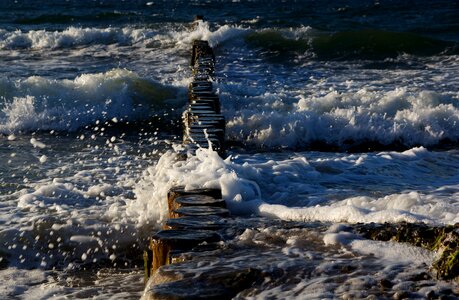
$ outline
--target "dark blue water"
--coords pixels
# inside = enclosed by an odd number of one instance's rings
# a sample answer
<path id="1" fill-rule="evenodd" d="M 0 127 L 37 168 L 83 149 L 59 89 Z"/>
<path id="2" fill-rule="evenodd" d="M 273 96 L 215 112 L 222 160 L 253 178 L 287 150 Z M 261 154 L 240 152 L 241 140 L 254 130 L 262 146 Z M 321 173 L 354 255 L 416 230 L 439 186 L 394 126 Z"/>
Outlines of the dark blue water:
<path id="1" fill-rule="evenodd" d="M 458 29 L 459 5 L 457 1 L 336 1 L 329 2 L 317 1 L 151 1 L 50 1 L 39 3 L 32 1 L 2 1 L 0 4 L 2 25 L 12 28 L 30 29 L 35 28 L 62 28 L 68 25 L 79 26 L 135 25 L 140 26 L 169 22 L 174 23 L 185 23 L 190 21 L 194 15 L 204 15 L 205 19 L 217 24 L 239 24 L 242 20 L 260 19 L 256 27 L 286 27 L 308 25 L 321 30 L 334 31 L 343 31 L 369 29 L 378 29 L 391 31 L 416 33 L 442 39 L 458 41 Z"/>

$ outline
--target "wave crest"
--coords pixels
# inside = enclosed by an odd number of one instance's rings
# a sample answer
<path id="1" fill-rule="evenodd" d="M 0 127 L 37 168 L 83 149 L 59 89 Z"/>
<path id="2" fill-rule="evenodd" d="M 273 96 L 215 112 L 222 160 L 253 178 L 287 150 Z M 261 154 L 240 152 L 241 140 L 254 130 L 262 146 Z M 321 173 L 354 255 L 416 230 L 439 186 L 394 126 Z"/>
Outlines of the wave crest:
<path id="1" fill-rule="evenodd" d="M 149 107 L 161 108 L 164 100 L 172 98 L 176 92 L 172 89 L 142 78 L 130 71 L 123 69 L 115 69 L 105 73 L 84 74 L 72 80 L 51 80 L 43 77 L 33 76 L 24 80 L 12 81 L 5 79 L 0 79 L 0 97 L 3 101 L 0 105 L 0 133 L 7 134 L 16 133 L 24 131 L 47 130 L 74 131 L 82 127 L 92 124 L 97 120 L 102 121 L 114 118 L 121 120 L 130 120 L 147 117 L 151 112 Z"/>
<path id="2" fill-rule="evenodd" d="M 69 48 L 79 46 L 86 46 L 94 44 L 101 44 L 105 45 L 117 43 L 122 44 L 132 44 L 140 42 L 155 35 L 155 32 L 145 29 L 137 29 L 128 27 L 124 28 L 84 28 L 70 27 L 62 31 L 32 30 L 25 32 L 20 30 L 12 31 L 0 30 L 0 49 L 46 49 Z"/>
<path id="3" fill-rule="evenodd" d="M 275 100 L 270 104 L 264 104 L 259 107 L 253 106 L 235 108 L 235 111 L 228 112 L 228 134 L 232 140 L 242 140 L 248 145 L 257 147 L 301 149 L 318 146 L 331 150 L 338 148 L 346 150 L 356 147 L 372 145 L 372 147 L 383 148 L 399 146 L 403 148 L 419 145 L 432 146 L 447 142 L 459 142 L 459 133 L 457 129 L 459 122 L 459 106 L 453 98 L 430 91 L 410 92 L 403 88 L 399 88 L 389 92 L 370 91 L 363 89 L 356 92 L 340 93 L 333 90 L 324 96 L 316 97 L 299 96 L 299 100 L 289 108 L 268 110 L 266 107 L 270 105 L 275 106 Z M 261 103 L 270 102 L 265 95 Z M 253 102 L 261 100 L 253 97 Z M 354 150 L 363 150 L 358 147 Z"/>

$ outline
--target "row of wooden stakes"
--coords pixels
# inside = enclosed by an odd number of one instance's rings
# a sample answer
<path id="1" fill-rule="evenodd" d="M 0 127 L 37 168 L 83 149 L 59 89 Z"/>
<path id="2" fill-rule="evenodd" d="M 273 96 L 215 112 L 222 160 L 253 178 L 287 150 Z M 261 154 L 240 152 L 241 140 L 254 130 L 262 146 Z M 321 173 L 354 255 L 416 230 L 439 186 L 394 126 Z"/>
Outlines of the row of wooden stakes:
<path id="1" fill-rule="evenodd" d="M 213 82 L 215 78 L 215 56 L 213 50 L 209 45 L 207 41 L 199 40 L 195 40 L 193 44 L 192 53 L 191 64 L 193 79 L 189 86 L 188 104 L 186 109 L 183 114 L 183 143 L 187 145 L 188 150 L 192 155 L 197 148 L 210 148 L 222 154 L 224 150 L 225 120 L 220 111 L 220 103 L 218 95 L 214 92 Z"/>
<path id="2" fill-rule="evenodd" d="M 184 253 L 206 251 L 213 247 L 218 249 L 218 244 L 222 239 L 221 230 L 227 227 L 229 211 L 219 189 L 199 189 L 187 191 L 182 186 L 171 188 L 167 196 L 169 217 L 162 230 L 157 232 L 151 237 L 148 248 L 144 253 L 145 281 L 147 285 L 144 294 L 145 299 L 156 299 L 155 288 L 162 282 L 154 282 L 154 274 L 163 266 L 181 261 Z M 193 79 L 189 86 L 188 104 L 183 116 L 183 142 L 187 147 L 188 154 L 193 155 L 197 148 L 206 148 L 210 147 L 221 154 L 224 150 L 225 121 L 220 112 L 220 101 L 213 88 L 213 82 L 215 74 L 215 56 L 207 41 L 197 40 L 193 43 L 191 64 Z"/>
<path id="3" fill-rule="evenodd" d="M 179 262 L 183 259 L 181 254 L 186 253 L 203 251 L 207 251 L 212 248 L 217 249 L 222 238 L 220 231 L 228 226 L 229 211 L 219 189 L 198 189 L 185 191 L 184 187 L 178 187 L 171 188 L 167 196 L 169 213 L 169 217 L 162 230 L 158 231 L 151 237 L 148 250 L 144 252 L 145 281 L 151 291 L 146 291 L 154 294 L 154 286 L 162 282 L 147 282 L 160 267 L 170 264 Z M 151 295 L 152 299 L 156 298 Z"/>

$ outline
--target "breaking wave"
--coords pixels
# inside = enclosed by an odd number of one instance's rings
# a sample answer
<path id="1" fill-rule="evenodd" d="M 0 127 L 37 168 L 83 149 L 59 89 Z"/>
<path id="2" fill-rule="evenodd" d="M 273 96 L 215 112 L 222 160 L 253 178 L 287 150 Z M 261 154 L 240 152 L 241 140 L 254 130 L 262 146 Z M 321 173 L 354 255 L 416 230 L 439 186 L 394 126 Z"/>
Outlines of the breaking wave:
<path id="1" fill-rule="evenodd" d="M 127 120 L 132 120 L 145 117 L 151 113 L 150 108 L 155 107 L 159 109 L 164 106 L 164 101 L 173 97 L 176 93 L 173 89 L 142 78 L 132 72 L 125 69 L 115 69 L 105 73 L 87 74 L 81 75 L 72 80 L 52 80 L 42 77 L 35 76 L 20 80 L 13 81 L 5 78 L 0 79 L 0 133 L 7 134 L 29 131 L 44 130 L 74 131 L 82 127 L 92 124 L 98 120 L 102 121 L 115 119 L 120 121 Z"/>
<path id="2" fill-rule="evenodd" d="M 70 48 L 80 46 L 86 46 L 94 44 L 102 44 L 104 45 L 117 43 L 122 44 L 134 44 L 156 35 L 154 31 L 146 29 L 137 29 L 129 27 L 119 28 L 86 28 L 70 27 L 62 31 L 35 30 L 25 31 L 18 30 L 14 31 L 9 31 L 0 29 L 0 49 L 43 49 Z"/>
<path id="3" fill-rule="evenodd" d="M 399 145 L 403 148 L 417 146 L 433 146 L 445 142 L 459 142 L 459 104 L 457 99 L 430 91 L 410 92 L 403 88 L 397 88 L 391 91 L 371 91 L 364 89 L 354 92 L 342 92 L 332 91 L 323 96 L 310 96 L 300 95 L 295 103 L 290 105 L 280 102 L 277 96 L 262 95 L 251 97 L 252 102 L 227 112 L 229 116 L 227 129 L 230 138 L 256 147 L 304 149 L 319 144 L 330 150 L 343 149 L 358 145 L 366 146 L 370 145 L 389 146 Z"/>
<path id="4" fill-rule="evenodd" d="M 177 160 L 176 153 L 168 152 L 162 156 L 156 165 L 148 168 L 135 189 L 136 199 L 127 205 L 126 212 L 130 218 L 137 219 L 140 224 L 152 219 L 161 221 L 167 218 L 167 203 L 164 202 L 168 189 L 180 182 L 189 190 L 200 187 L 211 188 L 220 188 L 230 210 L 236 214 L 248 215 L 252 214 L 297 221 L 344 222 L 354 223 L 361 222 L 424 222 L 432 224 L 455 224 L 458 220 L 457 174 L 453 171 L 449 174 L 435 173 L 443 167 L 453 170 L 458 161 L 454 153 L 440 152 L 431 152 L 421 146 L 402 152 L 387 152 L 336 156 L 327 158 L 311 153 L 291 153 L 275 155 L 269 154 L 241 154 L 223 159 L 215 152 L 205 149 L 199 149 L 195 156 L 185 161 Z M 370 195 L 358 196 L 348 194 L 349 186 L 360 185 L 362 190 L 371 190 Z M 396 187 L 395 190 L 387 190 L 387 186 Z M 417 191 L 406 191 L 407 187 Z M 419 181 L 420 175 L 424 181 Z"/>

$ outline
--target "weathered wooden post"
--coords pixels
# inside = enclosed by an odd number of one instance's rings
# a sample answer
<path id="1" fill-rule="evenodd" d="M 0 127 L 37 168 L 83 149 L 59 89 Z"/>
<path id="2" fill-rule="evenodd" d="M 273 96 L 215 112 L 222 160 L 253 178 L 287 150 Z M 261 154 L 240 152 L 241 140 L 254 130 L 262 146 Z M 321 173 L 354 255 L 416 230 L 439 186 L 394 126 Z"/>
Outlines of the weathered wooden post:
<path id="1" fill-rule="evenodd" d="M 152 261 L 151 266 L 150 275 L 154 273 L 158 268 L 164 265 L 166 265 L 170 263 L 170 244 L 165 241 L 159 238 L 157 238 L 153 237 L 150 242 L 150 249 L 152 253 Z"/>
<path id="2" fill-rule="evenodd" d="M 192 153 L 198 148 L 206 148 L 210 146 L 222 155 L 224 154 L 225 119 L 220 112 L 220 104 L 219 97 L 214 93 L 212 83 L 215 76 L 215 57 L 212 49 L 209 45 L 207 41 L 197 40 L 193 42 L 191 64 L 192 68 L 193 80 L 189 86 L 189 101 L 188 106 L 183 115 L 183 126 L 184 130 L 183 139 L 183 143 L 188 145 L 188 149 Z"/>
<path id="3" fill-rule="evenodd" d="M 144 254 L 145 268 L 145 277 L 148 278 L 162 266 L 169 264 L 173 261 L 171 251 L 179 251 L 190 250 L 194 247 L 204 242 L 211 243 L 221 240 L 221 236 L 214 231 L 224 227 L 224 223 L 215 218 L 229 217 L 229 212 L 226 208 L 226 203 L 222 198 L 221 189 L 204 188 L 191 190 L 187 190 L 182 186 L 177 186 L 169 190 L 167 197 L 170 219 L 166 224 L 164 229 L 154 234 L 150 241 L 149 248 Z M 170 222 L 175 219 L 180 221 Z"/>

